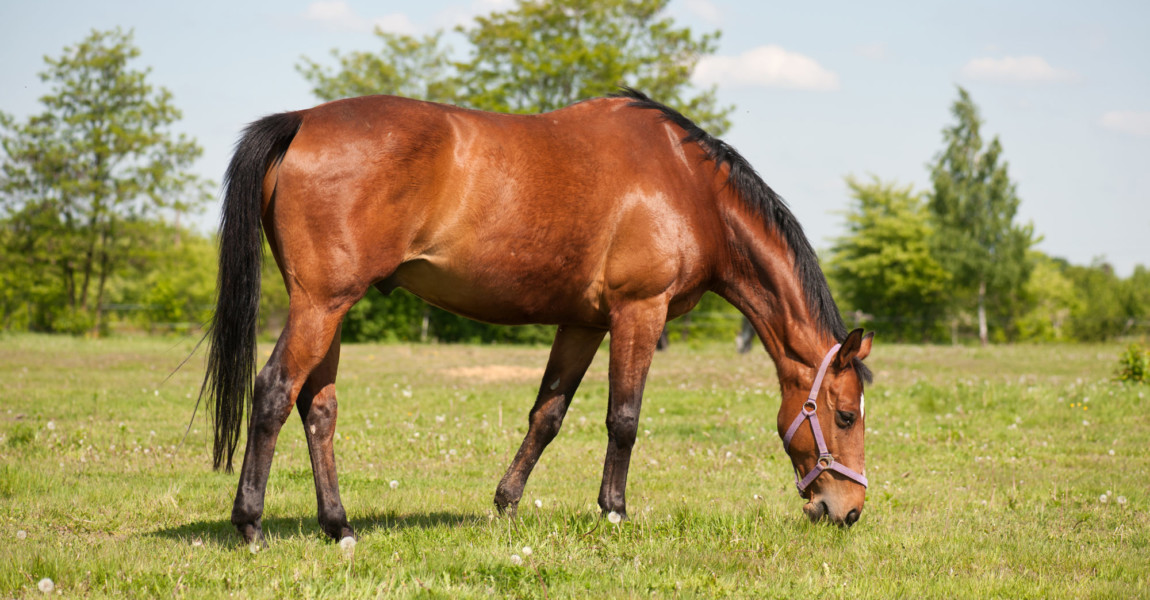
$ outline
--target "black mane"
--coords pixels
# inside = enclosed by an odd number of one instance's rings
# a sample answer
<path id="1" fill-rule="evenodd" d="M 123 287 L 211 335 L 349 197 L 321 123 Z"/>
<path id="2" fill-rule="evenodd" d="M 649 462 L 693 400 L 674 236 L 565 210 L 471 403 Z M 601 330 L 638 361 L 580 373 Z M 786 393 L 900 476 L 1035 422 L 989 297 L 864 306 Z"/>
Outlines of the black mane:
<path id="1" fill-rule="evenodd" d="M 815 252 L 797 220 L 790 211 L 785 201 L 765 183 L 752 166 L 731 146 L 708 133 L 678 111 L 651 99 L 641 92 L 627 87 L 612 96 L 632 99 L 628 106 L 659 111 L 664 119 L 673 123 L 688 133 L 680 142 L 699 144 L 718 170 L 725 163 L 729 168 L 728 184 L 744 202 L 784 239 L 794 255 L 794 271 L 801 284 L 809 312 L 815 320 L 822 333 L 839 342 L 845 339 L 848 332 L 833 298 Z M 872 377 L 868 367 L 856 359 L 855 366 L 861 380 L 869 382 Z"/>

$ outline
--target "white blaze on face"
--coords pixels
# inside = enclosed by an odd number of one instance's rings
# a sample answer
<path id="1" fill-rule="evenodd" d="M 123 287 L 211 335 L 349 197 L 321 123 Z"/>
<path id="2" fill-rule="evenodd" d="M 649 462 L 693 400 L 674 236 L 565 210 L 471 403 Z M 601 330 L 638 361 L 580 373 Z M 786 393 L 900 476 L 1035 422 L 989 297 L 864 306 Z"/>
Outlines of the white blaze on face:
<path id="1" fill-rule="evenodd" d="M 865 419 L 865 394 L 860 394 L 860 412 L 861 416 Z"/>

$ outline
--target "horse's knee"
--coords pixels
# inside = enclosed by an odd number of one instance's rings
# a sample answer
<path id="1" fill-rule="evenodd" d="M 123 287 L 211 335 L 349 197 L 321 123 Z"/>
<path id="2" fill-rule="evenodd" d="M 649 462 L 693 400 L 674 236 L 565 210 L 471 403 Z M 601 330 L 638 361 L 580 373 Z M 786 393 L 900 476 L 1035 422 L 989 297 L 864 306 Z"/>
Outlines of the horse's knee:
<path id="1" fill-rule="evenodd" d="M 531 412 L 529 416 L 529 423 L 542 439 L 549 441 L 556 437 L 561 428 L 565 412 L 563 404 L 565 400 L 562 396 L 553 399 L 549 402 Z"/>
<path id="2" fill-rule="evenodd" d="M 609 438 L 618 448 L 631 448 L 635 442 L 639 421 L 638 409 L 622 408 L 608 414 L 606 424 Z"/>

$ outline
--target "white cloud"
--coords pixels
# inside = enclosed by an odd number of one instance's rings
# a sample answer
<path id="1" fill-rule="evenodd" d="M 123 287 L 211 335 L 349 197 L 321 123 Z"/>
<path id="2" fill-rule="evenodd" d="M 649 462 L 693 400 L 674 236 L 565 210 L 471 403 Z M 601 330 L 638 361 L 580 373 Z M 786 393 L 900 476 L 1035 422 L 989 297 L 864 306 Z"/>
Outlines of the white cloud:
<path id="1" fill-rule="evenodd" d="M 692 77 L 695 83 L 701 85 L 715 84 L 754 87 L 775 87 L 800 90 L 831 91 L 839 89 L 839 79 L 837 74 L 825 68 L 813 59 L 801 54 L 788 51 L 777 45 L 755 47 L 737 56 L 712 56 L 701 58 Z"/>
<path id="2" fill-rule="evenodd" d="M 961 68 L 960 73 L 963 78 L 994 83 L 1017 84 L 1032 84 L 1065 83 L 1077 81 L 1080 75 L 1070 70 L 1055 68 L 1040 56 L 1009 57 L 999 58 L 976 58 L 969 61 Z"/>
<path id="3" fill-rule="evenodd" d="M 721 20 L 721 13 L 718 7 L 710 0 L 686 0 L 685 4 L 688 11 L 698 17 L 711 24 L 718 24 Z"/>
<path id="4" fill-rule="evenodd" d="M 468 5 L 452 5 L 441 11 L 434 17 L 435 26 L 450 29 L 460 26 L 467 28 L 473 25 L 476 17 L 481 15 L 486 16 L 495 12 L 504 12 L 515 8 L 515 0 L 474 0 Z"/>
<path id="5" fill-rule="evenodd" d="M 304 20 L 317 24 L 326 31 L 364 33 L 373 31 L 377 27 L 389 32 L 410 35 L 418 34 L 419 28 L 403 13 L 396 13 L 374 18 L 366 18 L 356 13 L 345 0 L 319 0 L 308 5 L 303 15 Z"/>
<path id="6" fill-rule="evenodd" d="M 1108 111 L 1100 118 L 1100 125 L 1108 130 L 1135 136 L 1150 136 L 1150 111 Z"/>

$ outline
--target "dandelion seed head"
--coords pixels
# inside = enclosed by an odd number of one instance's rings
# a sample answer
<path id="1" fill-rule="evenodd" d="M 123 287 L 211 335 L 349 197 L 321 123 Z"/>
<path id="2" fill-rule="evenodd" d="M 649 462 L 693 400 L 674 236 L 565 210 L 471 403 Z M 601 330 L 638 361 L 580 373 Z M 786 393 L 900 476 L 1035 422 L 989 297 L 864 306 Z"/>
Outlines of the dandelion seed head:
<path id="1" fill-rule="evenodd" d="M 53 592 L 55 588 L 54 583 L 50 578 L 43 578 L 38 582 L 37 587 L 42 593 L 49 594 Z"/>
<path id="2" fill-rule="evenodd" d="M 1109 448 L 1108 453 L 1110 456 L 1114 456 L 1115 455 L 1115 451 L 1114 449 L 1110 449 Z"/>
<path id="3" fill-rule="evenodd" d="M 1121 505 L 1125 505 L 1127 502 L 1127 500 L 1125 496 L 1118 496 L 1116 499 L 1117 504 Z"/>
<path id="4" fill-rule="evenodd" d="M 615 511 L 611 511 L 607 517 L 608 521 L 613 524 L 619 524 L 622 519 L 620 514 Z"/>
<path id="5" fill-rule="evenodd" d="M 522 554 L 525 556 L 531 556 L 533 552 L 533 549 L 529 546 L 524 546 L 522 549 Z"/>
<path id="6" fill-rule="evenodd" d="M 517 554 L 512 554 L 510 557 L 510 562 L 515 565 L 521 565 L 522 563 L 522 558 Z"/>
<path id="7" fill-rule="evenodd" d="M 541 508 L 543 504 L 541 500 L 540 499 L 536 499 L 534 502 L 534 503 L 537 508 Z"/>
<path id="8" fill-rule="evenodd" d="M 16 533 L 16 537 L 18 540 L 22 540 L 26 539 L 27 535 L 26 531 L 22 530 L 18 530 Z"/>
<path id="9" fill-rule="evenodd" d="M 46 424 L 46 428 L 49 430 L 55 430 L 56 426 L 55 422 L 50 420 Z M 51 584 L 50 580 L 45 580 L 50 582 Z"/>
<path id="10" fill-rule="evenodd" d="M 1105 493 L 1099 497 L 1099 501 L 1104 504 L 1108 502 L 1108 497 Z"/>
<path id="11" fill-rule="evenodd" d="M 357 543 L 354 537 L 348 536 L 341 539 L 339 543 L 341 549 L 345 555 L 353 555 L 355 547 Z"/>
<path id="12" fill-rule="evenodd" d="M 400 483 L 396 480 L 391 480 L 388 486 L 392 489 L 397 489 Z"/>

